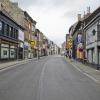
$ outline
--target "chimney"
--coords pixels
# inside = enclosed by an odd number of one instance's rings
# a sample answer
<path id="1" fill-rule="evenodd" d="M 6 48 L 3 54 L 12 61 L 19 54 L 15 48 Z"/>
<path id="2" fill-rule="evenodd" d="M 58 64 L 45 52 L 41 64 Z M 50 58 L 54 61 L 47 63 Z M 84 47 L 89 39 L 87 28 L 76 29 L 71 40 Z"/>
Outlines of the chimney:
<path id="1" fill-rule="evenodd" d="M 81 21 L 81 14 L 78 14 L 78 21 Z"/>
<path id="2" fill-rule="evenodd" d="M 90 15 L 90 7 L 87 7 L 87 15 Z"/>

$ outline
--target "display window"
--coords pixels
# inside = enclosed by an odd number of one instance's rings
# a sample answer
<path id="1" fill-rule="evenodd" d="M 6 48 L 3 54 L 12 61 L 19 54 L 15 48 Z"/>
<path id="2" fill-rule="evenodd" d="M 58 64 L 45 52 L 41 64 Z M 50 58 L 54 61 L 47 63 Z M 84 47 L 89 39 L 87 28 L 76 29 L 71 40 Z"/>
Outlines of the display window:
<path id="1" fill-rule="evenodd" d="M 9 57 L 9 48 L 5 47 L 1 47 L 1 59 L 8 59 Z"/>
<path id="2" fill-rule="evenodd" d="M 15 50 L 16 49 L 10 49 L 10 58 L 15 58 L 16 53 Z"/>

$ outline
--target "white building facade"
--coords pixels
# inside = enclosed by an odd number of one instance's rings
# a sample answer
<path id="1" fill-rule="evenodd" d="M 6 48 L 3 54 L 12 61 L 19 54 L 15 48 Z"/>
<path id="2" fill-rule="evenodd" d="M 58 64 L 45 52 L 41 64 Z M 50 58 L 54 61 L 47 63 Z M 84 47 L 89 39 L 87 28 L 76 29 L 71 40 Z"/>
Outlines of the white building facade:
<path id="1" fill-rule="evenodd" d="M 96 15 L 95 14 L 95 18 L 94 16 L 93 19 L 89 22 L 85 28 L 86 40 L 86 57 L 88 62 L 92 64 L 97 65 L 99 66 L 100 64 L 100 13 Z"/>

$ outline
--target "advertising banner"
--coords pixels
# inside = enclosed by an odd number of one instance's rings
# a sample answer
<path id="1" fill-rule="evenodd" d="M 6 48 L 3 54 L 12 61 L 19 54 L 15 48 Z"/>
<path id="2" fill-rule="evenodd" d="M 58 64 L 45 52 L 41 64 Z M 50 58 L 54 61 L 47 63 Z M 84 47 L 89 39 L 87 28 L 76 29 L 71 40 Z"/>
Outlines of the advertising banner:
<path id="1" fill-rule="evenodd" d="M 82 35 L 80 34 L 78 34 L 77 38 L 77 42 L 80 43 L 82 43 Z"/>
<path id="2" fill-rule="evenodd" d="M 24 41 L 24 32 L 20 30 L 19 31 L 18 39 L 22 41 Z"/>

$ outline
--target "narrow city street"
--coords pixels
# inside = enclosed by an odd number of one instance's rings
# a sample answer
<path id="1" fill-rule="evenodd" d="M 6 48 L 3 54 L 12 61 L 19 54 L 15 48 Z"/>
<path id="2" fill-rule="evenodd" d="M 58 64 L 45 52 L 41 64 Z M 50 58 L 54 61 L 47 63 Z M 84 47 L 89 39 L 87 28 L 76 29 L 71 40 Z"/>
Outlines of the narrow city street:
<path id="1" fill-rule="evenodd" d="M 100 100 L 100 84 L 95 83 L 94 81 L 86 76 L 81 72 L 80 72 L 68 62 L 67 62 L 65 58 L 59 55 L 54 55 L 56 56 L 50 56 L 41 58 L 41 59 L 29 62 L 29 63 L 13 67 L 10 68 L 6 70 L 0 71 L 0 100 Z"/>

